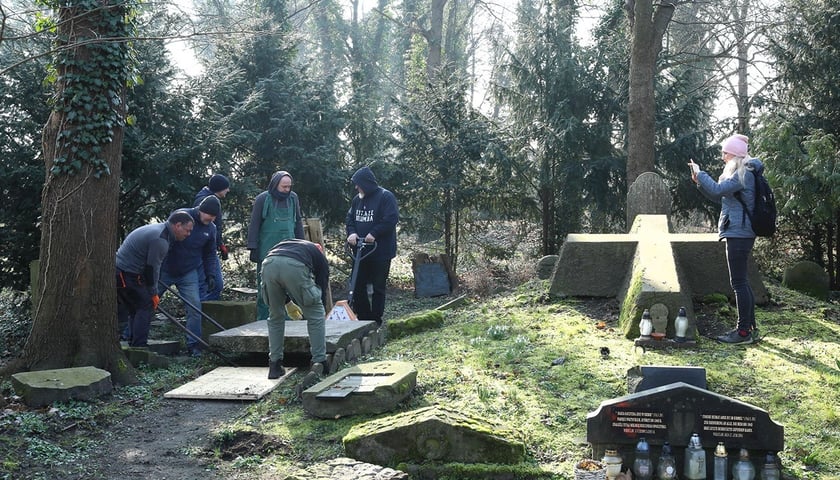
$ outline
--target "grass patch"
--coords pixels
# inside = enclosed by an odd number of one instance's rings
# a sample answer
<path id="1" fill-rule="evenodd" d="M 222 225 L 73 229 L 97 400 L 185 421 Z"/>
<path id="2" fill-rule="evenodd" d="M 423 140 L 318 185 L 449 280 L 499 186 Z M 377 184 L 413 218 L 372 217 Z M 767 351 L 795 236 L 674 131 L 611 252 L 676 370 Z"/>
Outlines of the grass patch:
<path id="1" fill-rule="evenodd" d="M 699 333 L 696 349 L 635 350 L 619 325 L 615 301 L 568 299 L 556 302 L 548 300 L 546 283 L 533 281 L 496 296 L 473 300 L 446 312 L 439 326 L 390 340 L 362 360 L 366 362 L 390 360 L 408 361 L 418 369 L 417 387 L 399 408 L 401 412 L 439 404 L 467 415 L 498 420 L 527 446 L 527 464 L 513 467 L 509 478 L 572 478 L 574 464 L 591 453 L 586 442 L 586 418 L 602 401 L 627 394 L 626 371 L 640 365 L 700 366 L 706 369 L 709 390 L 767 409 L 771 418 L 785 426 L 785 448 L 780 454 L 786 479 L 840 479 L 840 339 L 840 305 L 823 302 L 769 283 L 772 305 L 757 308 L 757 320 L 764 340 L 745 348 L 720 344 Z M 261 401 L 250 405 L 236 418 L 218 426 L 207 441 L 207 451 L 191 453 L 212 458 L 222 478 L 280 478 L 299 474 L 313 464 L 345 455 L 341 441 L 354 425 L 381 417 L 360 415 L 331 421 L 307 416 L 293 390 L 301 377 L 294 377 Z M 199 365 L 193 362 L 162 370 L 140 369 L 141 386 L 119 388 L 109 401 L 57 405 L 60 415 L 39 410 L 0 413 L 0 478 L 16 478 L 23 466 L 37 464 L 61 469 L 70 464 L 84 465 L 107 426 L 141 408 L 157 408 L 164 391 L 200 374 Z M 386 318 L 399 318 L 434 308 L 446 300 L 414 298 L 411 290 L 389 295 Z M 732 325 L 732 308 L 726 300 L 712 299 L 696 308 L 713 326 Z M 481 478 L 483 466 L 464 466 L 459 470 L 440 470 L 440 478 Z M 70 424 L 76 425 L 71 436 L 60 432 Z M 611 352 L 605 358 L 600 352 L 604 346 Z"/>
<path id="2" fill-rule="evenodd" d="M 709 389 L 768 410 L 772 419 L 786 426 L 786 449 L 780 453 L 786 478 L 819 479 L 840 477 L 840 410 L 840 371 L 835 362 L 840 359 L 838 305 L 819 302 L 775 285 L 768 285 L 776 304 L 758 309 L 757 318 L 764 340 L 747 348 L 723 345 L 701 336 L 695 349 L 637 351 L 617 324 L 616 315 L 604 315 L 603 302 L 586 300 L 546 301 L 544 282 L 532 282 L 507 293 L 447 311 L 442 327 L 391 340 L 364 361 L 399 360 L 411 362 L 418 370 L 418 386 L 401 407 L 402 412 L 437 404 L 471 415 L 503 421 L 527 446 L 530 475 L 546 474 L 546 478 L 571 478 L 575 462 L 591 454 L 583 440 L 586 435 L 586 417 L 601 401 L 627 394 L 626 371 L 636 365 L 702 366 L 706 369 Z M 309 419 L 286 386 L 251 408 L 241 422 L 307 447 L 267 459 L 261 468 L 292 474 L 312 463 L 342 455 L 340 441 L 352 425 L 376 418 L 361 416 L 333 420 Z M 710 308 L 714 315 L 727 315 L 728 305 L 712 301 Z M 608 347 L 611 355 L 604 359 L 599 348 Z M 606 321 L 607 328 L 595 328 L 598 321 Z M 558 357 L 564 360 L 551 366 Z"/>

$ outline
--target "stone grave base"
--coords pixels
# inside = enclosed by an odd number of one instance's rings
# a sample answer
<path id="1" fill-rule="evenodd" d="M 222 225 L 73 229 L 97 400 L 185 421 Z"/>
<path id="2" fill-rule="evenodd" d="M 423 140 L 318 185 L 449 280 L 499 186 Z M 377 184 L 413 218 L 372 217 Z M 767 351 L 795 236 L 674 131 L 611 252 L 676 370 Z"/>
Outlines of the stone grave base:
<path id="1" fill-rule="evenodd" d="M 110 372 L 90 366 L 16 373 L 11 376 L 12 385 L 17 395 L 21 396 L 27 405 L 34 408 L 42 407 L 57 401 L 65 401 L 73 399 L 84 400 L 91 400 L 111 392 L 113 388 Z"/>
<path id="2" fill-rule="evenodd" d="M 272 380 L 267 378 L 268 374 L 268 367 L 219 367 L 190 382 L 164 394 L 164 398 L 215 400 L 259 400 L 269 393 L 296 371 L 296 368 L 286 368 L 286 373 L 282 377 Z"/>
<path id="3" fill-rule="evenodd" d="M 222 351 L 229 352 L 268 352 L 268 334 L 267 321 L 261 320 L 210 335 L 208 343 Z M 376 322 L 370 321 L 335 321 L 327 320 L 325 324 L 326 330 L 326 347 L 327 353 L 335 353 L 338 348 L 346 348 L 354 339 L 361 339 L 377 328 Z M 285 329 L 285 355 L 294 354 L 310 354 L 310 348 L 306 321 L 287 321 Z"/>

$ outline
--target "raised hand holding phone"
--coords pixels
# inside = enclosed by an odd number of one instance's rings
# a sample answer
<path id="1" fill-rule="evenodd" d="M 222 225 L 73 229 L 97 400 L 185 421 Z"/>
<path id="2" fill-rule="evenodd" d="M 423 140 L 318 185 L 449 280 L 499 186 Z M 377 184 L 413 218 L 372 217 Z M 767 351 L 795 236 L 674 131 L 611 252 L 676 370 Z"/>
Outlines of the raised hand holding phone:
<path id="1" fill-rule="evenodd" d="M 692 175 L 696 175 L 700 170 L 699 165 L 694 162 L 691 158 L 689 164 L 691 171 Z"/>

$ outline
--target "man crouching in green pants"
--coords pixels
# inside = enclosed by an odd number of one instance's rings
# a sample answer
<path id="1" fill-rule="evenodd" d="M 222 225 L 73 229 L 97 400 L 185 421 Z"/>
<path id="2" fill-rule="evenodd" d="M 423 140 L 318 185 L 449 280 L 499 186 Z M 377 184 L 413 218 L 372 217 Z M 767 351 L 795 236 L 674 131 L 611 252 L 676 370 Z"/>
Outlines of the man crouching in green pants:
<path id="1" fill-rule="evenodd" d="M 329 283 L 329 265 L 320 245 L 305 240 L 289 239 L 276 244 L 268 253 L 262 264 L 262 297 L 269 307 L 269 317 L 267 321 L 269 340 L 269 379 L 276 379 L 286 374 L 283 366 L 286 312 L 285 307 L 287 297 L 292 299 L 302 310 L 303 318 L 307 323 L 312 363 L 325 363 L 326 357 L 325 322 L 325 308 Z"/>

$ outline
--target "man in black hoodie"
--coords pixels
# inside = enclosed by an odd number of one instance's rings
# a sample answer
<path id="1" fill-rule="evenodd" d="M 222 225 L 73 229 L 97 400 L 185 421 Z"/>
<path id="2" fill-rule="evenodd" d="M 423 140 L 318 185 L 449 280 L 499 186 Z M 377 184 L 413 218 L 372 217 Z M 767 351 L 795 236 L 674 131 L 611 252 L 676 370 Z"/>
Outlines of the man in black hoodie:
<path id="1" fill-rule="evenodd" d="M 352 200 L 346 219 L 347 243 L 359 249 L 361 242 L 369 244 L 376 243 L 376 248 L 361 261 L 355 284 L 350 287 L 354 293 L 351 307 L 360 320 L 372 320 L 382 325 L 386 293 L 386 284 L 390 269 L 391 260 L 396 256 L 396 226 L 399 220 L 398 204 L 392 192 L 379 186 L 372 170 L 368 167 L 362 167 L 354 173 L 351 179 L 358 193 Z M 367 297 L 367 284 L 373 285 L 372 303 Z"/>

